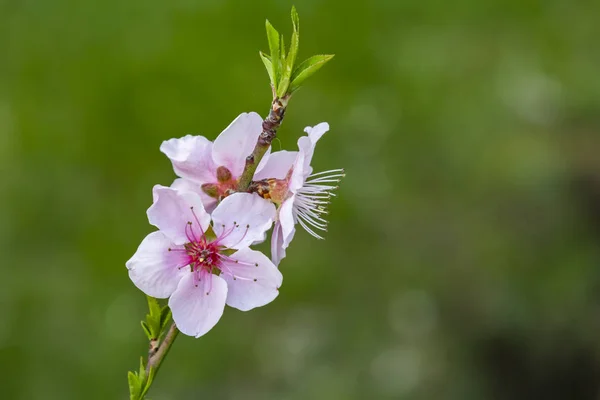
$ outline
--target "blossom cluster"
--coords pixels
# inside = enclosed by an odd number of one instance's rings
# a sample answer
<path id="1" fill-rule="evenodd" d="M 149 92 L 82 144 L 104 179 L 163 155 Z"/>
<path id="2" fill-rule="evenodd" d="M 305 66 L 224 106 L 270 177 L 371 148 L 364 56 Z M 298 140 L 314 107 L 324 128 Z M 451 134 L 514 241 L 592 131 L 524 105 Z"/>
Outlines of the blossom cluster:
<path id="1" fill-rule="evenodd" d="M 160 149 L 171 161 L 178 178 L 169 187 L 157 185 L 153 188 L 153 203 L 147 212 L 149 223 L 159 229 L 145 237 L 136 252 L 126 264 L 131 279 L 136 286 L 149 296 L 168 299 L 174 321 L 181 332 L 187 335 L 198 337 L 209 331 L 221 318 L 225 305 L 244 311 L 268 304 L 277 297 L 283 278 L 278 266 L 294 236 L 297 223 L 314 237 L 322 238 L 318 232 L 326 230 L 327 222 L 323 217 L 336 185 L 344 174 L 341 169 L 312 174 L 311 162 L 316 144 L 329 127 L 326 122 L 305 129 L 306 135 L 298 139 L 298 151 L 267 152 L 259 164 L 247 192 L 238 192 L 238 181 L 244 170 L 246 158 L 252 152 L 262 130 L 263 119 L 255 112 L 240 114 L 213 142 L 202 136 L 188 136 L 163 142 Z M 267 232 L 273 227 L 270 258 L 250 246 L 266 241 Z"/>

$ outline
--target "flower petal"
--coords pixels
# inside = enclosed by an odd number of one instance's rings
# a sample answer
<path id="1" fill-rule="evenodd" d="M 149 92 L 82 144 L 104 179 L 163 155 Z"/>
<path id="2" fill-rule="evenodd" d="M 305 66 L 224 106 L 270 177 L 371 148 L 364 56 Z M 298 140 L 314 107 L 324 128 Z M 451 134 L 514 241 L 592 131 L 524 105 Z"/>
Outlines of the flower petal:
<path id="1" fill-rule="evenodd" d="M 201 273 L 200 279 L 197 286 L 194 280 L 194 276 L 191 272 L 187 271 L 188 272 L 181 280 L 177 288 L 171 296 L 168 303 L 171 309 L 174 322 L 180 331 L 186 335 L 198 337 L 202 336 L 215 326 L 221 317 L 223 313 L 228 291 L 226 282 L 220 277 L 206 272 Z"/>
<path id="2" fill-rule="evenodd" d="M 295 220 L 293 210 L 293 205 L 296 197 L 297 196 L 293 195 L 289 198 L 283 202 L 279 210 L 279 221 L 281 225 L 282 229 L 282 246 L 285 250 L 289 245 L 294 237 L 295 231 Z"/>
<path id="3" fill-rule="evenodd" d="M 215 140 L 212 154 L 213 160 L 216 166 L 225 166 L 230 170 L 234 177 L 239 177 L 244 169 L 246 157 L 252 153 L 262 129 L 262 118 L 254 112 L 240 114 Z"/>
<path id="4" fill-rule="evenodd" d="M 186 227 L 189 223 L 192 228 L 192 235 L 198 237 L 204 233 L 210 224 L 210 217 L 205 211 L 200 198 L 196 193 L 179 191 L 175 189 L 157 185 L 153 189 L 154 204 L 147 211 L 149 222 L 160 229 L 163 233 L 177 245 L 181 245 L 191 241 L 186 232 L 191 231 Z"/>
<path id="5" fill-rule="evenodd" d="M 229 257 L 231 261 L 224 261 L 222 277 L 227 282 L 228 286 L 227 305 L 245 311 L 268 304 L 276 298 L 279 293 L 278 290 L 282 283 L 283 278 L 281 273 L 273 263 L 262 253 L 248 248 L 244 248 L 233 254 Z"/>
<path id="6" fill-rule="evenodd" d="M 271 258 L 274 264 L 278 266 L 281 260 L 286 257 L 286 252 L 283 246 L 283 238 L 282 227 L 280 221 L 277 221 L 274 227 L 272 236 L 271 241 Z"/>
<path id="7" fill-rule="evenodd" d="M 254 180 L 260 180 L 269 178 L 284 179 L 289 171 L 292 167 L 296 158 L 297 158 L 298 152 L 284 151 L 272 153 L 264 166 L 261 170 L 257 170 L 257 172 L 254 176 Z"/>
<path id="8" fill-rule="evenodd" d="M 217 203 L 217 199 L 211 197 L 202 190 L 201 185 L 195 182 L 183 178 L 179 178 L 174 180 L 170 187 L 179 191 L 190 191 L 198 194 L 201 199 L 202 203 L 204 207 L 205 211 L 209 213 L 213 211 Z"/>
<path id="9" fill-rule="evenodd" d="M 216 182 L 216 170 L 217 166 L 213 164 L 212 153 L 213 144 L 209 140 L 202 136 L 196 136 L 188 135 L 179 139 L 171 139 L 162 143 L 160 149 L 171 161 L 176 174 L 181 177 L 195 181 L 201 184 Z"/>
<path id="10" fill-rule="evenodd" d="M 236 193 L 225 198 L 217 207 L 212 214 L 213 224 L 213 229 L 218 238 L 219 242 L 226 247 L 236 249 L 247 247 L 256 242 L 264 241 L 266 232 L 271 226 L 276 214 L 275 206 L 269 201 L 262 198 L 256 194 L 244 193 Z"/>
<path id="11" fill-rule="evenodd" d="M 185 271 L 179 268 L 189 264 L 189 257 L 183 252 L 168 250 L 176 246 L 162 233 L 157 231 L 146 236 L 131 259 L 127 261 L 126 266 L 129 271 L 129 275 L 134 284 L 147 295 L 158 298 L 167 298 L 174 292 Z"/>
<path id="12" fill-rule="evenodd" d="M 295 192 L 303 186 L 306 179 L 312 172 L 312 167 L 310 166 L 317 141 L 329 130 L 329 126 L 325 121 L 313 127 L 306 127 L 305 132 L 309 134 L 298 139 L 298 144 L 299 150 L 298 155 L 294 163 L 292 176 L 291 177 L 289 187 L 290 191 Z"/>
<path id="13" fill-rule="evenodd" d="M 326 122 L 322 122 L 313 127 L 305 127 L 304 131 L 306 132 L 313 143 L 316 144 L 316 143 L 325 133 L 329 131 L 329 124 Z"/>

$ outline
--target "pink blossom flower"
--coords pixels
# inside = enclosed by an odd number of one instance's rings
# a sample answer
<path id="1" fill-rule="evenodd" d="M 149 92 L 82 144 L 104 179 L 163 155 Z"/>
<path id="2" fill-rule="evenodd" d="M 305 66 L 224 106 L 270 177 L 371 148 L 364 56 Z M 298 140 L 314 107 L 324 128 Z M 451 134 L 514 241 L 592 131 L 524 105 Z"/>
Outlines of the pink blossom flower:
<path id="1" fill-rule="evenodd" d="M 282 282 L 282 275 L 274 264 L 263 253 L 248 248 L 254 242 L 264 239 L 265 233 L 271 226 L 276 213 L 274 205 L 254 194 L 238 193 L 228 196 L 216 207 L 211 216 L 206 212 L 198 195 L 157 185 L 153 190 L 154 202 L 147 212 L 150 223 L 160 229 L 146 236 L 133 256 L 126 264 L 131 279 L 138 288 L 148 295 L 158 298 L 168 298 L 174 321 L 182 333 L 198 337 L 209 331 L 218 321 L 223 313 L 225 304 L 243 311 L 264 305 L 275 299 Z"/>
<path id="2" fill-rule="evenodd" d="M 182 138 L 164 141 L 159 148 L 171 161 L 176 174 L 183 179 L 176 179 L 172 187 L 182 190 L 190 190 L 195 192 L 200 196 L 207 211 L 211 212 L 219 201 L 235 191 L 239 178 L 243 171 L 246 157 L 252 153 L 262 129 L 263 119 L 255 112 L 240 114 L 228 127 L 223 130 L 213 143 L 203 136 L 196 136 L 188 135 Z M 267 161 L 269 156 L 267 153 L 256 170 L 260 171 Z"/>
<path id="3" fill-rule="evenodd" d="M 278 265 L 295 234 L 295 224 L 299 223 L 307 232 L 318 239 L 324 239 L 316 231 L 326 231 L 327 222 L 323 217 L 327 212 L 326 208 L 337 184 L 344 175 L 344 169 L 338 169 L 312 174 L 313 169 L 310 165 L 317 141 L 329 130 L 329 125 L 325 122 L 312 127 L 305 128 L 306 136 L 301 137 L 298 141 L 299 152 L 280 151 L 272 154 L 260 172 L 256 172 L 251 190 L 262 196 L 270 199 L 279 206 L 278 211 L 278 216 L 272 236 L 271 249 L 273 262 Z"/>

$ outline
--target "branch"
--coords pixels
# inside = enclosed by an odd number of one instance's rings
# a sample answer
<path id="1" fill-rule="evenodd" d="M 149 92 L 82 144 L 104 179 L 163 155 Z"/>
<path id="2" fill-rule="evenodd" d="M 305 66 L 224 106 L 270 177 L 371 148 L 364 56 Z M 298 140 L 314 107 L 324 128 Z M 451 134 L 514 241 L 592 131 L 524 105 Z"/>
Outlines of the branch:
<path id="1" fill-rule="evenodd" d="M 290 95 L 287 95 L 282 98 L 274 96 L 268 116 L 263 122 L 262 127 L 262 131 L 258 138 L 257 143 L 252 153 L 246 159 L 245 167 L 238 184 L 238 191 L 243 192 L 247 191 L 258 165 L 274 139 L 276 138 L 277 131 L 283 120 Z"/>
<path id="2" fill-rule="evenodd" d="M 150 369 L 153 368 L 154 370 L 154 377 L 158 371 L 158 370 L 176 338 L 179 332 L 178 328 L 176 326 L 173 322 L 170 328 L 165 337 L 157 348 L 151 344 L 150 354 L 148 360 L 146 367 L 146 376 L 149 376 Z"/>

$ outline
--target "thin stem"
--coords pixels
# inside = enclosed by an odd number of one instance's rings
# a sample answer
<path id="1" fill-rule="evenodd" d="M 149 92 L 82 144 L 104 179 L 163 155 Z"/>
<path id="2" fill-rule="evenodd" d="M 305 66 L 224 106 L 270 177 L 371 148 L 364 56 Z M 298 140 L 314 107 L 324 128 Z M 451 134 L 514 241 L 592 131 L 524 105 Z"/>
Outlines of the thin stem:
<path id="1" fill-rule="evenodd" d="M 245 167 L 238 184 L 238 191 L 243 192 L 247 191 L 258 165 L 274 139 L 276 138 L 277 131 L 283 120 L 290 95 L 287 95 L 282 98 L 274 96 L 268 116 L 263 122 L 262 127 L 263 129 L 258 139 L 255 147 L 252 153 L 246 159 Z"/>
<path id="2" fill-rule="evenodd" d="M 146 382 L 143 383 L 142 387 L 145 388 L 142 393 L 142 400 L 151 386 L 162 363 L 179 333 L 178 329 L 174 323 L 172 323 L 166 335 L 158 347 L 151 341 L 149 354 L 145 376 Z"/>
<path id="3" fill-rule="evenodd" d="M 172 323 L 165 337 L 158 347 L 158 349 L 149 357 L 146 369 L 147 375 L 152 367 L 154 370 L 154 376 L 155 376 L 164 359 L 168 353 L 171 347 L 178 335 L 179 331 L 175 324 L 176 323 Z"/>

